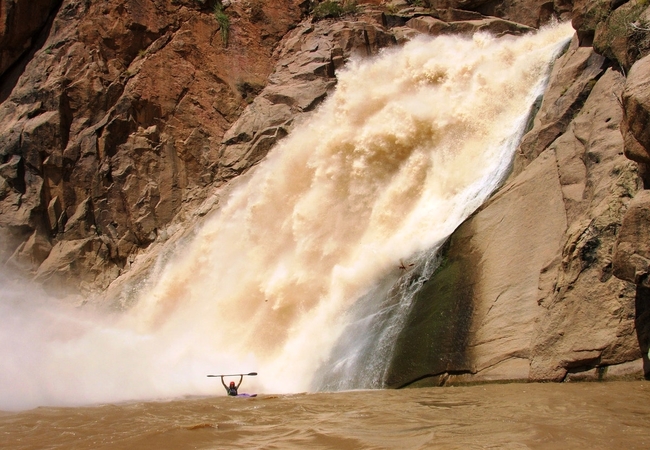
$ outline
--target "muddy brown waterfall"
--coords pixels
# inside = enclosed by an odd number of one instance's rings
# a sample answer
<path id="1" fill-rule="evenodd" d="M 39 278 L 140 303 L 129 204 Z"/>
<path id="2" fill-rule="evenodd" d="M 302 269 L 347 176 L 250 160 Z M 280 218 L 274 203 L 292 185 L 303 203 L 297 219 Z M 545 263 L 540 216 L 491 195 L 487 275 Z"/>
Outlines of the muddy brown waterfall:
<path id="1" fill-rule="evenodd" d="M 61 380 L 45 393 L 53 402 L 106 401 L 119 394 L 123 399 L 211 392 L 212 387 L 201 375 L 212 367 L 235 373 L 248 366 L 265 375 L 246 382 L 251 389 L 267 392 L 297 392 L 315 388 L 340 389 L 383 386 L 382 374 L 393 356 L 389 350 L 403 327 L 401 315 L 391 315 L 389 322 L 372 324 L 377 333 L 368 339 L 379 342 L 383 349 L 365 348 L 349 327 L 352 321 L 371 321 L 382 314 L 383 293 L 376 287 L 396 278 L 399 260 L 426 260 L 440 243 L 493 192 L 506 176 L 535 99 L 544 91 L 551 64 L 573 32 L 567 23 L 528 36 L 496 38 L 480 33 L 471 38 L 449 37 L 417 40 L 370 60 L 353 61 L 340 73 L 336 91 L 311 117 L 299 125 L 255 168 L 193 236 L 177 243 L 157 270 L 150 273 L 138 292 L 133 306 L 121 316 L 96 326 L 87 318 L 72 335 L 59 338 L 55 329 L 48 333 L 48 345 L 32 357 L 50 370 L 40 372 L 38 384 L 45 378 Z M 364 356 L 345 372 L 337 372 L 338 361 L 322 366 L 335 346 L 346 349 L 342 357 Z M 365 379 L 363 359 L 371 357 L 380 382 L 367 386 L 353 381 Z M 312 380 L 315 371 L 336 381 L 320 386 Z M 409 298 L 400 293 L 395 301 L 407 312 Z M 363 302 L 367 317 L 356 317 L 352 311 Z M 69 315 L 59 325 L 70 333 Z M 129 387 L 112 393 L 110 385 Z M 434 265 L 421 277 L 431 276 Z M 82 398 L 72 399 L 75 389 Z M 15 375 L 22 371 L 18 360 Z"/>

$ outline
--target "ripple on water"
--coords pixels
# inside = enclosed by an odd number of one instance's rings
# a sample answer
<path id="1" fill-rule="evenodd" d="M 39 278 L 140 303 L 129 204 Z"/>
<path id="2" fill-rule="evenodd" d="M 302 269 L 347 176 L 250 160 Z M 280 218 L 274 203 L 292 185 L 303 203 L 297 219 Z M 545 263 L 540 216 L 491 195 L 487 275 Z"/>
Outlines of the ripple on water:
<path id="1" fill-rule="evenodd" d="M 627 382 L 548 384 L 514 384 L 379 391 L 359 391 L 281 396 L 277 395 L 235 400 L 223 397 L 71 408 L 42 408 L 16 413 L 0 412 L 0 446 L 3 450 L 50 449 L 120 449 L 157 450 L 187 448 L 208 449 L 229 448 L 301 449 L 305 448 L 350 449 L 436 448 L 450 449 L 473 448 L 524 449 L 586 448 L 595 449 L 645 449 L 650 447 L 650 382 Z"/>

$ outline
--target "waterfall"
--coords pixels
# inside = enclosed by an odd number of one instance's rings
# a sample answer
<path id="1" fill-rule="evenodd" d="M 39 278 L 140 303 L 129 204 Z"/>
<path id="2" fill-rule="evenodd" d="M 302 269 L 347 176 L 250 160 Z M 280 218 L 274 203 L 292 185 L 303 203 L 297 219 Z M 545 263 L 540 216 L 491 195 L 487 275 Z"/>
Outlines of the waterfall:
<path id="1" fill-rule="evenodd" d="M 14 404 L 21 395 L 33 404 L 67 404 L 215 393 L 221 389 L 218 380 L 205 378 L 205 374 L 258 371 L 259 377 L 247 379 L 244 390 L 275 393 L 382 386 L 382 377 L 403 319 L 415 291 L 436 269 L 436 250 L 457 226 L 482 204 L 506 176 L 534 100 L 543 92 L 552 61 L 574 31 L 564 23 L 527 36 L 496 38 L 480 33 L 468 38 L 450 36 L 417 39 L 370 60 L 352 61 L 339 75 L 337 89 L 313 115 L 274 148 L 218 210 L 173 255 L 124 316 L 107 320 L 53 312 L 46 308 L 20 313 L 48 323 L 45 331 L 40 327 L 3 327 L 0 338 L 11 333 L 14 349 L 3 347 L 10 369 L 0 379 L 3 387 L 24 380 L 15 390 L 0 393 L 0 407 Z M 401 263 L 415 265 L 402 277 Z"/>
<path id="2" fill-rule="evenodd" d="M 393 347 L 418 291 L 432 275 L 440 263 L 438 252 L 450 234 L 496 190 L 508 173 L 514 154 L 529 121 L 535 101 L 543 95 L 552 63 L 568 40 L 566 35 L 559 41 L 552 39 L 539 46 L 525 41 L 539 39 L 543 34 L 505 41 L 479 35 L 470 41 L 452 37 L 426 42 L 432 52 L 441 47 L 453 53 L 435 58 L 436 64 L 444 66 L 444 81 L 452 73 L 453 87 L 434 86 L 433 91 L 444 91 L 448 101 L 465 102 L 465 107 L 454 104 L 444 104 L 440 114 L 433 114 L 433 121 L 441 120 L 445 126 L 435 131 L 445 133 L 445 138 L 428 147 L 430 158 L 442 165 L 431 169 L 430 176 L 444 179 L 431 196 L 425 195 L 427 212 L 413 211 L 426 234 L 415 253 L 408 253 L 413 270 L 398 277 L 396 271 L 377 280 L 366 294 L 346 311 L 346 328 L 327 359 L 315 374 L 311 387 L 316 390 L 332 390 L 382 388 L 392 357 Z M 533 53 L 530 60 L 520 52 L 524 47 Z M 453 181 L 446 180 L 448 170 L 453 170 Z M 458 46 L 464 50 L 451 59 Z M 415 41 L 409 45 L 421 47 L 422 43 Z M 437 159 L 440 153 L 446 154 L 442 160 Z M 463 182 L 451 187 L 460 178 Z M 465 51 L 473 56 L 469 59 Z"/>

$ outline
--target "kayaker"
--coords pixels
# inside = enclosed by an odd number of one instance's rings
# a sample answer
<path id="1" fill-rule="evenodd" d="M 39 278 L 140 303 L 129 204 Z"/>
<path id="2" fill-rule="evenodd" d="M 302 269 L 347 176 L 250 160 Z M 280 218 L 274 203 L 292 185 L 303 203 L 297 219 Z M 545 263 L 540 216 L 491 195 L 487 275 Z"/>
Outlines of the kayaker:
<path id="1" fill-rule="evenodd" d="M 243 379 L 243 375 L 240 375 L 240 379 L 236 386 L 234 381 L 230 382 L 229 386 L 226 385 L 224 380 L 224 376 L 221 376 L 222 385 L 223 385 L 227 392 L 227 395 L 232 396 L 237 396 L 238 394 L 238 389 L 241 384 Z"/>

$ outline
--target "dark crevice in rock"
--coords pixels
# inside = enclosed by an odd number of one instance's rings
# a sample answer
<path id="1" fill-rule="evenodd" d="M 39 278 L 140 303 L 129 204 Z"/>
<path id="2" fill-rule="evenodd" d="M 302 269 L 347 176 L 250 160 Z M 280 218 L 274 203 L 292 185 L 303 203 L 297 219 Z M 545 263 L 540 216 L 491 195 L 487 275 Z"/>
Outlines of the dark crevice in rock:
<path id="1" fill-rule="evenodd" d="M 643 369 L 645 378 L 650 380 L 650 361 L 649 357 L 650 339 L 650 288 L 642 286 L 644 280 L 640 280 L 636 290 L 635 303 L 635 328 L 640 350 L 643 357 Z"/>
<path id="2" fill-rule="evenodd" d="M 70 135 L 70 131 L 73 119 L 73 112 L 70 106 L 70 101 L 65 89 L 63 89 L 60 97 L 59 112 L 60 123 L 61 145 L 61 153 L 67 147 Z"/>

